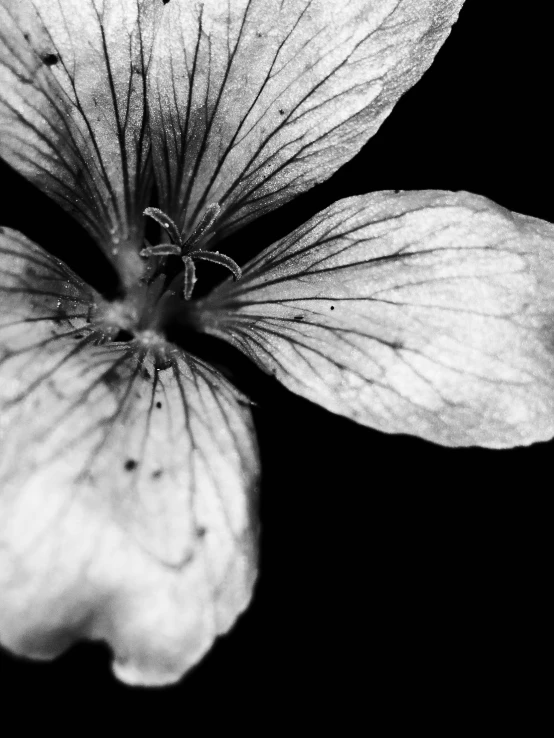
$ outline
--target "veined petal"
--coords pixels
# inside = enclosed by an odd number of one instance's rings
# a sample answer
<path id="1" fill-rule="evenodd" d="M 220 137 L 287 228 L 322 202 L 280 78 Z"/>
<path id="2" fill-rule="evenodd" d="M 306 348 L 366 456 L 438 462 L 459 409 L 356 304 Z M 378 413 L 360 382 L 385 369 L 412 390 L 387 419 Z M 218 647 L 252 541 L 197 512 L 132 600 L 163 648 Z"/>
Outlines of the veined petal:
<path id="1" fill-rule="evenodd" d="M 276 207 L 329 176 L 354 155 L 377 130 L 403 92 L 412 86 L 428 67 L 455 20 L 463 0 L 286 0 L 172 0 L 165 8 L 148 79 L 154 162 L 162 206 L 180 226 L 190 229 L 208 205 L 218 202 L 223 207 L 217 228 L 225 233 L 257 215 Z"/>
<path id="2" fill-rule="evenodd" d="M 77 639 L 105 639 L 114 651 L 114 671 L 121 680 L 135 684 L 160 684 L 175 681 L 204 655 L 218 635 L 228 630 L 250 600 L 255 575 L 255 525 L 252 504 L 258 466 L 250 413 L 235 390 L 214 369 L 174 348 L 163 367 L 135 343 L 94 344 L 94 331 L 87 318 L 94 296 L 66 267 L 18 234 L 6 231 L 0 239 L 0 642 L 14 652 L 35 658 L 52 658 Z"/>
<path id="3" fill-rule="evenodd" d="M 21 173 L 49 194 L 85 226 L 118 268 L 124 281 L 132 282 L 141 269 L 138 251 L 142 243 L 142 213 L 152 184 L 145 100 L 145 78 L 157 18 L 163 7 L 162 1 L 139 0 L 0 0 L 0 155 Z"/>
<path id="4" fill-rule="evenodd" d="M 468 194 L 430 191 L 398 194 L 383 192 L 340 200 L 248 264 L 239 283 L 227 282 L 199 304 L 197 318 L 204 330 L 231 341 L 295 392 L 331 410 L 384 432 L 413 434 L 449 446 L 478 445 L 497 448 L 543 441 L 554 436 L 554 226 L 541 220 L 509 212 L 485 198 Z"/>

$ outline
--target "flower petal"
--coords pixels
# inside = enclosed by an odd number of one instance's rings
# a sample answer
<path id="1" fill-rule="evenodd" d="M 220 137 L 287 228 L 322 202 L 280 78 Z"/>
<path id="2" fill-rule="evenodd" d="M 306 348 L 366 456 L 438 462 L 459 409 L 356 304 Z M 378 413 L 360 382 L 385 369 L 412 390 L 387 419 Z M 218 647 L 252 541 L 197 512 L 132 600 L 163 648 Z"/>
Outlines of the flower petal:
<path id="1" fill-rule="evenodd" d="M 0 642 L 15 652 L 36 658 L 52 658 L 78 638 L 106 639 L 114 651 L 116 676 L 129 683 L 156 684 L 174 682 L 209 649 L 217 635 L 228 630 L 250 600 L 255 574 L 255 537 L 252 502 L 258 467 L 250 414 L 235 391 L 215 370 L 175 348 L 163 368 L 132 343 L 94 344 L 94 331 L 87 319 L 91 293 L 64 266 L 18 234 L 6 231 L 0 238 L 0 598 Z"/>
<path id="2" fill-rule="evenodd" d="M 410 433 L 449 446 L 480 445 L 494 448 L 528 444 L 554 436 L 554 347 L 553 336 L 554 288 L 554 227 L 544 221 L 508 212 L 485 198 L 464 193 L 428 192 L 400 193 L 382 192 L 339 201 L 251 262 L 239 283 L 227 282 L 198 305 L 198 319 L 205 329 L 234 343 L 295 392 L 331 410 L 387 433 Z"/>
<path id="3" fill-rule="evenodd" d="M 181 227 L 191 228 L 206 207 L 218 201 L 223 209 L 217 226 L 221 234 L 259 214 L 271 210 L 329 176 L 353 156 L 377 130 L 403 92 L 412 86 L 428 67 L 455 20 L 463 0 L 350 0 L 346 4 L 330 0 L 234 0 L 225 3 L 218 0 L 173 0 L 166 7 L 155 45 L 154 59 L 148 76 L 154 162 L 162 206 Z"/>
<path id="4" fill-rule="evenodd" d="M 145 74 L 149 59 L 156 20 L 164 4 L 144 0 L 0 0 L 0 155 L 25 176 L 49 194 L 85 226 L 119 269 L 124 280 L 130 272 L 129 282 L 142 269 L 137 249 L 142 243 L 142 213 L 152 183 L 145 105 Z"/>

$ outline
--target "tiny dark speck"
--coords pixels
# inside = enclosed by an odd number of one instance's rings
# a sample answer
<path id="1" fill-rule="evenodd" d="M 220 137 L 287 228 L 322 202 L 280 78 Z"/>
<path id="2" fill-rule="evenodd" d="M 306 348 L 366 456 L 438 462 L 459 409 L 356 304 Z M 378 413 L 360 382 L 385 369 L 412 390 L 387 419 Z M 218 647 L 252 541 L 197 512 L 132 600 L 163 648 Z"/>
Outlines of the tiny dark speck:
<path id="1" fill-rule="evenodd" d="M 335 306 L 331 305 L 330 308 L 330 310 L 334 310 L 335 308 Z"/>
<path id="2" fill-rule="evenodd" d="M 304 320 L 304 316 L 302 315 L 297 315 L 293 317 L 293 320 L 297 321 L 301 321 Z"/>
<path id="3" fill-rule="evenodd" d="M 52 66 L 58 63 L 59 59 L 58 55 L 57 55 L 53 53 L 47 53 L 49 54 L 44 54 L 41 58 L 43 63 L 47 65 L 48 66 Z"/>
<path id="4" fill-rule="evenodd" d="M 138 465 L 137 461 L 133 459 L 127 459 L 124 465 L 125 470 L 129 471 L 133 471 Z"/>
<path id="5" fill-rule="evenodd" d="M 82 339 L 84 337 L 82 333 L 78 333 L 73 336 L 74 339 L 77 340 Z"/>
<path id="6" fill-rule="evenodd" d="M 114 389 L 119 383 L 120 378 L 120 374 L 117 369 L 112 366 L 107 370 L 101 378 L 105 385 L 110 389 Z"/>
<path id="7" fill-rule="evenodd" d="M 261 38 L 263 35 L 264 34 L 260 31 L 256 31 L 258 32 L 256 34 L 258 38 Z"/>
<path id="8" fill-rule="evenodd" d="M 24 38 L 28 43 L 30 39 L 30 34 L 27 32 L 26 31 L 23 35 Z"/>
<path id="9" fill-rule="evenodd" d="M 157 403 L 156 401 L 156 408 L 160 409 L 162 408 L 162 404 L 159 400 Z"/>
<path id="10" fill-rule="evenodd" d="M 279 111 L 280 114 L 283 115 L 285 114 L 285 110 L 282 108 L 280 108 Z"/>
<path id="11" fill-rule="evenodd" d="M 164 5 L 169 3 L 171 1 L 169 0 L 163 0 L 163 3 Z"/>
<path id="12" fill-rule="evenodd" d="M 162 471 L 161 469 L 157 469 L 152 473 L 152 477 L 153 479 L 157 479 L 161 477 L 163 472 Z"/>
<path id="13" fill-rule="evenodd" d="M 198 538 L 202 538 L 206 535 L 207 531 L 205 527 L 197 527 L 196 532 Z"/>

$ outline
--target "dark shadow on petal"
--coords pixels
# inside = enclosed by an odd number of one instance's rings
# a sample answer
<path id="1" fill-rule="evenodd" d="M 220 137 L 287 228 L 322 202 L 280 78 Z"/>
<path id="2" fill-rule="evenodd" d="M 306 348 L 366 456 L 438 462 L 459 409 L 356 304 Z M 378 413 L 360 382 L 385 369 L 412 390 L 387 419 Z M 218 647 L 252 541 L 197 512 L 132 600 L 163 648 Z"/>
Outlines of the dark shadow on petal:
<path id="1" fill-rule="evenodd" d="M 0 181 L 4 182 L 0 211 L 0 224 L 19 231 L 53 255 L 61 259 L 85 281 L 107 297 L 113 299 L 119 292 L 119 280 L 115 269 L 89 235 L 70 214 L 65 211 L 48 196 L 0 160 Z"/>
<path id="2" fill-rule="evenodd" d="M 166 338 L 190 354 L 203 360 L 218 370 L 241 392 L 253 402 L 257 404 L 264 404 L 264 398 L 269 397 L 277 390 L 285 391 L 275 379 L 257 367 L 253 362 L 237 349 L 221 339 L 205 334 L 199 333 L 192 328 L 188 329 L 181 324 L 174 322 L 168 325 L 165 331 Z"/>

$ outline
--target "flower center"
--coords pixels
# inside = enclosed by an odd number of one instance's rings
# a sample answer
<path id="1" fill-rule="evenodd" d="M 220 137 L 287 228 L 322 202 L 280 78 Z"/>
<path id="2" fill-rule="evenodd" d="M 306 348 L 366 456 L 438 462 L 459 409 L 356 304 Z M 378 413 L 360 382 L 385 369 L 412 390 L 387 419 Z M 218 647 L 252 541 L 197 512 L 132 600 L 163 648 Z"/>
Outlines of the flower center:
<path id="1" fill-rule="evenodd" d="M 221 210 L 219 204 L 215 203 L 207 208 L 203 216 L 190 235 L 186 236 L 169 216 L 157 208 L 147 208 L 143 213 L 157 222 L 162 227 L 170 240 L 154 246 L 147 242 L 140 255 L 147 260 L 146 267 L 139 281 L 127 293 L 123 301 L 102 305 L 95 320 L 101 332 L 102 340 L 111 341 L 135 341 L 148 350 L 152 339 L 154 343 L 164 340 L 165 329 L 172 316 L 181 315 L 187 312 L 186 304 L 191 298 L 197 280 L 195 261 L 205 261 L 215 263 L 228 269 L 236 280 L 241 277 L 241 269 L 230 257 L 207 248 L 215 233 L 214 227 Z M 181 267 L 175 275 L 175 257 L 179 258 Z"/>

